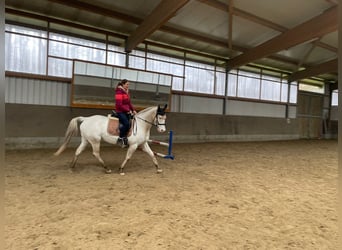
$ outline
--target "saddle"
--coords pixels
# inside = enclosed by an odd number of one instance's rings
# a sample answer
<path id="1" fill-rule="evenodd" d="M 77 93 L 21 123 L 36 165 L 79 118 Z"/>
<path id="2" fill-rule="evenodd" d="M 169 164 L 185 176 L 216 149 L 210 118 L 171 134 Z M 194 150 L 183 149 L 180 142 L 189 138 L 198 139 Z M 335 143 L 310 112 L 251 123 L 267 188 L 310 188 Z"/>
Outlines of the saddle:
<path id="1" fill-rule="evenodd" d="M 113 109 L 111 114 L 108 114 L 108 121 L 107 132 L 112 135 L 117 136 L 119 136 L 120 133 L 120 129 L 122 126 L 123 125 L 119 123 L 119 119 L 116 112 Z M 132 121 L 131 119 L 130 126 L 127 136 L 127 137 L 131 135 L 132 131 Z"/>

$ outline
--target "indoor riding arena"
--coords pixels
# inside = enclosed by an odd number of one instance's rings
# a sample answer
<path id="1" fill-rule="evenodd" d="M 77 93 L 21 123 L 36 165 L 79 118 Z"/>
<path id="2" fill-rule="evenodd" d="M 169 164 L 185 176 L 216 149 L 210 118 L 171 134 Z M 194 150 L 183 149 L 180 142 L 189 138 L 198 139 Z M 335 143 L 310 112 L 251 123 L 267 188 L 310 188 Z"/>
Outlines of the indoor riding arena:
<path id="1" fill-rule="evenodd" d="M 7 0 L 3 9 L 5 20 L 5 136 L 4 249 L 22 250 L 69 249 L 159 250 L 288 249 L 309 250 L 338 249 L 338 82 L 340 78 L 338 60 L 338 13 L 342 8 L 336 0 L 294 1 L 204 0 L 91 1 L 47 0 Z M 125 92 L 137 113 L 132 116 L 127 148 L 117 145 L 120 119 L 116 117 L 119 103 L 115 94 L 122 79 L 127 79 L 129 87 Z"/>

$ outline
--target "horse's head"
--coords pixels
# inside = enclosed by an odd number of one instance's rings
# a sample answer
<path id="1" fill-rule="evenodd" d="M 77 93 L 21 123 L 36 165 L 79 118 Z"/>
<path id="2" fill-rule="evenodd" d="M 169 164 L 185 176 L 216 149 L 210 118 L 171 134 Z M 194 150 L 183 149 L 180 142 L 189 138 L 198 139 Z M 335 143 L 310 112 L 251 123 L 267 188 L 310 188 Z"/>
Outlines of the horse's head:
<path id="1" fill-rule="evenodd" d="M 160 107 L 160 105 L 158 105 L 158 107 L 156 115 L 156 121 L 157 131 L 161 133 L 166 131 L 166 112 L 167 104 L 165 104 L 164 107 Z"/>

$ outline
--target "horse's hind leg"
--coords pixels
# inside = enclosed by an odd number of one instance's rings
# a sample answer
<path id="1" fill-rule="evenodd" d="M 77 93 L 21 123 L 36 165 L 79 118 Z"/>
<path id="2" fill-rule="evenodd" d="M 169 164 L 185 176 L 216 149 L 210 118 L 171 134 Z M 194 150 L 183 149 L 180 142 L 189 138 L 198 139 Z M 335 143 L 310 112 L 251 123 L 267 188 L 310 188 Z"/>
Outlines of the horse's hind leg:
<path id="1" fill-rule="evenodd" d="M 157 173 L 162 173 L 163 171 L 163 170 L 159 168 L 159 165 L 157 160 L 155 156 L 148 143 L 147 142 L 145 143 L 141 146 L 141 149 L 149 155 L 152 159 L 157 171 Z"/>
<path id="2" fill-rule="evenodd" d="M 98 141 L 91 143 L 93 151 L 93 155 L 96 157 L 103 167 L 105 171 L 105 173 L 111 173 L 111 169 L 108 168 L 105 164 L 103 160 L 100 155 L 100 142 Z"/>
<path id="3" fill-rule="evenodd" d="M 73 169 L 74 169 L 75 166 L 79 155 L 81 154 L 88 144 L 87 140 L 82 137 L 81 139 L 81 143 L 76 150 L 74 157 L 70 165 L 70 168 Z"/>

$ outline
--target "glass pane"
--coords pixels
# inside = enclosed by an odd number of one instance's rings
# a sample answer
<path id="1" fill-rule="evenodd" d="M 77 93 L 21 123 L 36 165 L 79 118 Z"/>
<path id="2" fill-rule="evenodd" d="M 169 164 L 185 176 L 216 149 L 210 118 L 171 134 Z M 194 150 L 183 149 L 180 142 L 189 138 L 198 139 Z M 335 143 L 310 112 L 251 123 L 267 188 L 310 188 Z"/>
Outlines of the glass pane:
<path id="1" fill-rule="evenodd" d="M 50 41 L 49 48 L 49 55 L 67 58 L 71 59 L 75 59 L 91 61 L 96 62 L 105 63 L 105 58 L 106 52 L 103 50 L 96 49 L 82 46 L 78 45 L 63 43 L 65 42 Z"/>
<path id="2" fill-rule="evenodd" d="M 47 43 L 46 39 L 41 38 L 29 37 L 28 36 L 6 33 L 5 36 L 5 69 L 9 71 L 24 72 L 36 74 L 46 74 Z"/>
<path id="3" fill-rule="evenodd" d="M 91 40 L 74 37 L 56 33 L 52 33 L 52 31 L 49 35 L 49 39 L 55 40 L 58 41 L 66 43 L 64 44 L 69 44 L 80 45 L 88 47 L 102 49 L 106 49 L 106 47 L 105 43 L 93 41 Z"/>
<path id="4" fill-rule="evenodd" d="M 324 84 L 322 84 L 322 86 L 308 84 L 302 83 L 300 83 L 299 86 L 299 90 L 311 92 L 323 94 L 324 92 Z"/>
<path id="5" fill-rule="evenodd" d="M 179 76 L 183 76 L 183 65 L 181 64 L 183 60 L 173 58 L 165 56 L 158 55 L 150 53 L 149 52 L 147 56 L 148 56 L 146 69 L 149 70 L 163 73 L 167 73 Z"/>
<path id="6" fill-rule="evenodd" d="M 72 76 L 72 61 L 68 60 L 52 58 L 49 58 L 48 73 L 48 75 L 54 76 L 67 77 L 71 78 Z"/>
<path id="7" fill-rule="evenodd" d="M 99 64 L 90 63 L 86 63 L 87 67 L 86 71 L 86 75 L 98 76 L 101 77 L 112 78 L 113 74 L 113 67 L 109 66 L 107 66 Z"/>
<path id="8" fill-rule="evenodd" d="M 73 74 L 73 93 L 72 104 L 77 105 L 81 104 L 94 105 L 100 105 L 104 108 L 109 107 L 113 107 L 113 89 L 119 80 L 124 79 L 128 79 L 131 83 L 130 94 L 136 106 L 141 107 L 158 104 L 164 104 L 169 102 L 170 98 L 172 76 L 159 73 L 151 72 L 140 70 L 124 68 L 95 63 L 80 61 L 75 61 L 75 66 L 74 68 L 78 74 Z M 63 62 L 57 61 L 54 66 L 62 65 Z"/>
<path id="9" fill-rule="evenodd" d="M 129 53 L 129 67 L 133 68 L 140 69 L 144 70 L 145 68 L 145 57 L 144 59 L 145 54 L 144 52 L 138 51 L 134 50 L 136 51 L 132 51 L 130 55 Z"/>
<path id="10" fill-rule="evenodd" d="M 40 37 L 43 38 L 47 38 L 47 33 L 46 31 L 29 28 L 15 25 L 7 24 L 5 26 L 5 31 L 8 31 L 16 33 L 23 34 L 27 35 Z"/>
<path id="11" fill-rule="evenodd" d="M 297 83 L 295 84 L 291 84 L 290 89 L 290 103 L 297 103 L 297 92 L 298 88 L 297 87 Z"/>
<path id="12" fill-rule="evenodd" d="M 192 61 L 187 61 L 184 63 L 188 66 L 190 66 L 198 68 L 206 69 L 210 70 L 214 70 L 216 68 L 212 65 L 206 64 L 198 62 Z"/>
<path id="13" fill-rule="evenodd" d="M 262 80 L 261 83 L 261 99 L 263 100 L 280 101 L 280 84 L 281 83 L 268 80 Z"/>
<path id="14" fill-rule="evenodd" d="M 124 48 L 114 45 L 108 45 L 107 62 L 108 64 L 120 66 L 125 66 L 126 64 L 126 53 L 124 52 Z"/>
<path id="15" fill-rule="evenodd" d="M 281 86 L 281 102 L 287 102 L 288 100 L 288 85 L 286 81 L 283 81 L 282 85 Z"/>
<path id="16" fill-rule="evenodd" d="M 106 35 L 100 31 L 98 32 L 93 31 L 95 30 L 90 30 L 79 28 L 73 27 L 69 25 L 64 25 L 56 23 L 50 22 L 49 25 L 50 25 L 50 29 L 56 31 L 53 33 L 57 34 L 59 30 L 63 33 L 73 34 L 74 37 L 80 36 L 83 37 L 87 37 L 90 39 L 79 38 L 75 39 L 88 41 L 91 40 L 100 40 L 105 41 L 106 39 Z M 61 33 L 60 37 L 64 36 L 67 37 L 69 36 L 62 34 Z M 73 42 L 73 40 L 69 40 L 69 42 Z M 106 47 L 102 47 L 100 48 L 104 48 Z M 78 43 L 81 44 L 83 43 Z"/>
<path id="17" fill-rule="evenodd" d="M 172 88 L 173 90 L 177 90 L 182 91 L 183 89 L 183 78 L 177 77 L 173 77 Z"/>
<path id="18" fill-rule="evenodd" d="M 214 72 L 208 70 L 200 69 L 192 67 L 186 67 L 185 70 L 185 79 L 184 90 L 186 91 L 204 93 L 213 94 L 214 92 Z"/>
<path id="19" fill-rule="evenodd" d="M 236 97 L 237 93 L 236 94 L 237 86 L 237 76 L 238 75 L 234 74 L 229 73 L 228 76 L 228 96 L 231 96 Z"/>
<path id="20" fill-rule="evenodd" d="M 216 85 L 215 94 L 218 95 L 225 95 L 225 86 L 226 78 L 226 74 L 221 72 L 216 72 Z"/>
<path id="21" fill-rule="evenodd" d="M 242 97 L 249 98 L 259 99 L 260 87 L 260 80 L 258 79 L 253 78 L 239 75 L 238 78 L 238 97 Z"/>
<path id="22" fill-rule="evenodd" d="M 116 52 L 108 52 L 108 54 L 107 63 L 112 65 L 121 66 L 125 66 L 126 64 L 126 54 L 124 54 Z"/>
<path id="23" fill-rule="evenodd" d="M 338 106 L 338 90 L 334 90 L 332 93 L 331 105 L 334 106 Z"/>

